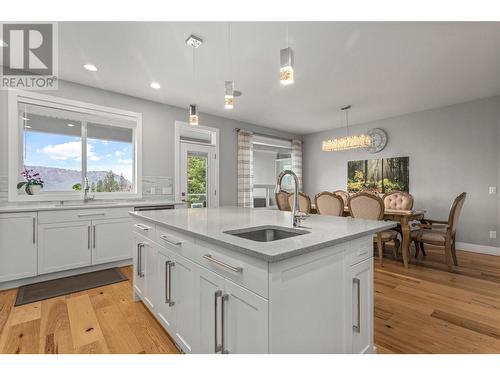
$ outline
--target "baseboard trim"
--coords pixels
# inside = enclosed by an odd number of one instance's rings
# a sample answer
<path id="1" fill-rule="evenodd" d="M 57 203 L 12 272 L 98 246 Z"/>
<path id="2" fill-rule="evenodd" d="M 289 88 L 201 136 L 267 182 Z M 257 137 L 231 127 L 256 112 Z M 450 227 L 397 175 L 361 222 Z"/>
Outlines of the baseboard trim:
<path id="1" fill-rule="evenodd" d="M 485 254 L 491 255 L 500 256 L 500 247 L 489 246 L 483 245 L 473 244 L 460 242 L 456 242 L 456 248 L 459 250 Z"/>
<path id="2" fill-rule="evenodd" d="M 30 284 L 74 275 L 106 269 L 116 267 L 120 267 L 127 266 L 132 264 L 132 259 L 125 259 L 127 260 L 122 260 L 108 263 L 90 266 L 74 269 L 57 272 L 26 278 L 15 280 L 8 281 L 4 282 L 0 282 L 0 291 L 10 289 L 17 288 L 21 286 Z"/>

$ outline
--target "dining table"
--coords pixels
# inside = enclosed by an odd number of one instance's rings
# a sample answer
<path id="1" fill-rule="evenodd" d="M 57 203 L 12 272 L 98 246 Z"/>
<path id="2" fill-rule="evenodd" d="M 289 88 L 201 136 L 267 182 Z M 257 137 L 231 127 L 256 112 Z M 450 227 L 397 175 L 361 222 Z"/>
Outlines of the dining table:
<path id="1" fill-rule="evenodd" d="M 401 230 L 402 244 L 402 252 L 404 267 L 408 268 L 410 256 L 411 230 L 411 222 L 424 220 L 425 210 L 403 210 L 385 209 L 383 220 L 389 220 L 399 222 Z M 344 216 L 350 216 L 350 211 L 348 206 L 344 206 Z M 311 214 L 317 214 L 317 210 L 314 204 L 311 204 Z"/>

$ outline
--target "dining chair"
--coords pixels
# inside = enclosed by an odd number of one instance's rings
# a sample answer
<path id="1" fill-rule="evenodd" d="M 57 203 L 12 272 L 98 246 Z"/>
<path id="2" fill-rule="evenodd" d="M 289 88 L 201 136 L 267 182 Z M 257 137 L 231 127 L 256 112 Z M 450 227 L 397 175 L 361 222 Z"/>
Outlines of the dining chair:
<path id="1" fill-rule="evenodd" d="M 384 194 L 382 198 L 384 202 L 385 209 L 396 210 L 412 210 L 414 203 L 414 199 L 412 195 L 406 192 L 398 191 L 394 191 Z M 398 224 L 396 228 L 393 228 L 402 236 L 401 224 Z M 425 252 L 423 249 L 423 253 L 425 256 Z M 417 248 L 416 242 L 415 247 Z"/>
<path id="2" fill-rule="evenodd" d="M 305 213 L 309 214 L 311 211 L 311 200 L 310 198 L 307 194 L 300 192 L 299 193 L 298 201 L 299 205 L 299 211 Z M 288 202 L 290 209 L 291 210 L 293 206 L 294 194 L 295 193 L 290 193 L 288 197 Z"/>
<path id="3" fill-rule="evenodd" d="M 344 201 L 340 196 L 333 193 L 326 191 L 324 191 L 317 194 L 314 199 L 315 206 L 318 214 L 322 215 L 337 216 L 342 216 L 344 211 Z"/>
<path id="4" fill-rule="evenodd" d="M 291 211 L 288 198 L 290 194 L 287 192 L 282 190 L 275 194 L 275 198 L 278 209 L 282 211 Z"/>
<path id="5" fill-rule="evenodd" d="M 350 197 L 348 203 L 349 209 L 353 218 L 359 218 L 375 220 L 383 220 L 385 208 L 383 200 L 378 196 L 371 193 L 361 192 Z M 376 242 L 377 246 L 380 264 L 382 265 L 383 257 L 384 244 L 392 241 L 393 249 L 393 253 L 396 258 L 397 252 L 400 246 L 400 242 L 398 238 L 398 231 L 392 230 L 387 230 L 374 234 L 374 242 Z"/>
<path id="6" fill-rule="evenodd" d="M 444 248 L 446 261 L 448 265 L 448 269 L 451 273 L 458 264 L 455 245 L 456 245 L 456 229 L 458 222 L 466 197 L 466 191 L 456 197 L 451 207 L 447 221 L 424 219 L 419 228 L 414 230 L 411 232 L 412 240 L 416 241 L 417 249 L 417 256 L 419 249 L 423 249 L 423 244 L 429 244 Z"/>
<path id="7" fill-rule="evenodd" d="M 349 193 L 347 191 L 341 190 L 337 190 L 332 193 L 341 197 L 344 203 L 344 206 L 347 206 L 349 198 Z"/>

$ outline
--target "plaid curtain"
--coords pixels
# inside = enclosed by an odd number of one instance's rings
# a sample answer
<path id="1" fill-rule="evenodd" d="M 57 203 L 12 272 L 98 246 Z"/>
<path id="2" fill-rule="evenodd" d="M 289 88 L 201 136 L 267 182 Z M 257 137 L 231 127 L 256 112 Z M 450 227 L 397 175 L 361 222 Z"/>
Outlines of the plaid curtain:
<path id="1" fill-rule="evenodd" d="M 253 207 L 254 204 L 253 199 L 253 133 L 245 130 L 238 130 L 238 137 L 237 172 L 237 189 L 238 193 L 237 197 L 238 201 L 238 206 L 243 207 Z"/>
<path id="2" fill-rule="evenodd" d="M 292 145 L 291 160 L 292 170 L 297 176 L 299 180 L 299 191 L 302 191 L 302 141 L 298 140 L 292 140 Z"/>

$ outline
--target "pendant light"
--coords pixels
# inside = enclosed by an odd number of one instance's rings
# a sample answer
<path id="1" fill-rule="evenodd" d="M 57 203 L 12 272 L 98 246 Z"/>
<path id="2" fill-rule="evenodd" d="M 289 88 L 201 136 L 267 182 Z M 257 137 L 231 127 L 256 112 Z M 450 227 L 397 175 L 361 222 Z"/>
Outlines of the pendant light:
<path id="1" fill-rule="evenodd" d="M 365 148 L 371 145 L 371 136 L 364 134 L 351 136 L 349 133 L 349 121 L 348 112 L 352 105 L 348 105 L 341 108 L 342 111 L 344 111 L 346 120 L 346 129 L 347 135 L 344 137 L 336 138 L 322 141 L 322 150 L 325 151 L 330 152 L 347 150 L 361 148 Z"/>
<path id="2" fill-rule="evenodd" d="M 234 109 L 234 80 L 229 80 L 225 82 L 225 86 L 224 107 L 227 109 Z M 228 66 L 229 64 L 228 70 L 230 75 L 232 75 L 232 67 L 231 44 L 231 25 L 228 21 L 228 29 L 227 34 L 228 38 L 227 41 L 227 50 Z"/>
<path id="3" fill-rule="evenodd" d="M 288 24 L 287 22 L 286 29 L 286 36 L 287 48 L 280 50 L 280 83 L 283 85 L 289 85 L 294 83 L 294 54 L 293 50 L 289 46 Z"/>
<path id="4" fill-rule="evenodd" d="M 195 50 L 203 44 L 203 39 L 200 38 L 190 34 L 185 43 L 193 48 L 192 59 L 192 71 L 193 85 L 194 91 L 196 91 L 195 86 Z M 199 124 L 198 107 L 196 104 L 189 104 L 189 124 L 193 126 L 197 126 Z"/>

